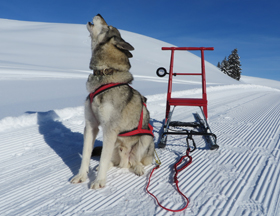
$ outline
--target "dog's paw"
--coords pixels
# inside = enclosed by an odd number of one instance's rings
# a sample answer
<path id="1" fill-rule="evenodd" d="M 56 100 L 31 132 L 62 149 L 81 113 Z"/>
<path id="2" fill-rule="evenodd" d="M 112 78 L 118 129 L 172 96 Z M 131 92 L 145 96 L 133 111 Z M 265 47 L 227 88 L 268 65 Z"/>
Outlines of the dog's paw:
<path id="1" fill-rule="evenodd" d="M 97 189 L 104 188 L 106 184 L 106 179 L 101 179 L 103 180 L 96 180 L 92 183 L 90 188 L 93 189 Z"/>
<path id="2" fill-rule="evenodd" d="M 140 164 L 136 165 L 133 169 L 133 171 L 136 175 L 140 176 L 144 174 L 144 168 L 142 164 Z"/>
<path id="3" fill-rule="evenodd" d="M 77 175 L 73 177 L 70 181 L 70 182 L 74 184 L 78 183 L 82 183 L 82 182 L 86 181 L 87 177 L 87 174 L 77 174 Z"/>
<path id="4" fill-rule="evenodd" d="M 129 168 L 132 166 L 128 163 L 130 162 L 125 161 L 121 161 L 119 165 L 117 166 L 120 168 Z"/>

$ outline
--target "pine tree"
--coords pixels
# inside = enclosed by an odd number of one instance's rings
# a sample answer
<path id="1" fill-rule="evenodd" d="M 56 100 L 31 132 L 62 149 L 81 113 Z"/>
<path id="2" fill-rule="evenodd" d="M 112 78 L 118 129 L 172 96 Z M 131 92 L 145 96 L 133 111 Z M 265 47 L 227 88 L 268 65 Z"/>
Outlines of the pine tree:
<path id="1" fill-rule="evenodd" d="M 225 57 L 221 64 L 221 67 L 220 68 L 222 72 L 228 75 L 229 65 L 227 58 Z"/>
<path id="2" fill-rule="evenodd" d="M 228 71 L 228 75 L 237 80 L 240 80 L 241 74 L 241 66 L 239 58 L 240 60 L 240 58 L 237 52 L 239 51 L 236 49 L 234 49 L 231 54 L 232 55 L 229 55 L 228 59 L 229 67 Z"/>
<path id="3" fill-rule="evenodd" d="M 231 54 L 231 56 L 230 54 L 227 60 L 226 56 L 223 61 L 220 63 L 219 61 L 217 67 L 219 67 L 222 72 L 233 78 L 237 80 L 240 80 L 241 74 L 241 70 L 240 58 L 237 52 L 239 50 L 235 49 L 234 49 Z"/>

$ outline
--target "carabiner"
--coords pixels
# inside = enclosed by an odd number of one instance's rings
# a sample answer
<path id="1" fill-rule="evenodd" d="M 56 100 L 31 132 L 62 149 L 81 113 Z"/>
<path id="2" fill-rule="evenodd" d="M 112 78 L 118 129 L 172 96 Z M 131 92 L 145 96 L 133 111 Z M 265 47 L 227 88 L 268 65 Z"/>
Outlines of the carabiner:
<path id="1" fill-rule="evenodd" d="M 187 139 L 186 137 L 187 147 L 187 151 L 192 152 L 196 149 L 196 145 L 194 139 L 193 139 L 191 134 L 188 134 Z M 192 144 L 194 148 L 191 150 L 190 149 L 189 139 L 190 140 L 192 141 Z"/>

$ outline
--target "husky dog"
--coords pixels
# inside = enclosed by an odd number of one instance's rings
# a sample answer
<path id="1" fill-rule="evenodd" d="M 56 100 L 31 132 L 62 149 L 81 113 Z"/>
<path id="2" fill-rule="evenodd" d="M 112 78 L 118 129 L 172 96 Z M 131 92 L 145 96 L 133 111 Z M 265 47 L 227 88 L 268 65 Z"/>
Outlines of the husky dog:
<path id="1" fill-rule="evenodd" d="M 90 33 L 91 39 L 92 56 L 90 62 L 90 68 L 94 73 L 89 75 L 87 83 L 87 89 L 91 94 L 104 85 L 111 83 L 124 83 L 122 85 L 108 89 L 98 94 L 92 98 L 89 96 L 85 103 L 85 118 L 84 141 L 82 160 L 81 166 L 78 174 L 71 179 L 71 183 L 78 183 L 86 181 L 89 168 L 89 164 L 96 137 L 99 131 L 99 125 L 103 130 L 103 144 L 97 176 L 95 180 L 91 185 L 91 188 L 96 189 L 104 187 L 106 183 L 107 172 L 111 166 L 118 166 L 122 168 L 130 168 L 135 174 L 140 176 L 144 174 L 144 166 L 151 164 L 153 160 L 154 145 L 153 136 L 144 134 L 129 136 L 121 136 L 120 134 L 137 128 L 142 114 L 142 128 L 148 130 L 149 128 L 149 113 L 147 109 L 143 104 L 147 100 L 140 93 L 132 88 L 127 83 L 132 83 L 133 77 L 129 70 L 131 66 L 129 60 L 133 55 L 129 52 L 134 49 L 131 45 L 123 40 L 118 30 L 114 27 L 108 26 L 102 16 L 98 14 L 93 19 L 92 23 L 88 22 L 87 28 Z"/>

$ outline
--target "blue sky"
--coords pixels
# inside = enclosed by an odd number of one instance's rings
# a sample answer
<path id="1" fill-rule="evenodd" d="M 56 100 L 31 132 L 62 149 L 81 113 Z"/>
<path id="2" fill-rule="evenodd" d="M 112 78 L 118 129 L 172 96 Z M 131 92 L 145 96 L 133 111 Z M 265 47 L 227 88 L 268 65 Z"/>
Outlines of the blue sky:
<path id="1" fill-rule="evenodd" d="M 123 0 L 121 1 L 113 0 L 14 0 L 0 0 L 0 18 L 28 21 L 85 24 L 89 21 L 91 21 L 93 16 L 99 13 L 104 17 L 107 23 L 121 29 L 141 34 L 165 41 L 178 46 L 210 46 L 215 48 L 215 51 L 210 51 L 205 54 L 206 60 L 215 65 L 229 55 L 233 49 L 237 48 L 240 58 L 242 66 L 242 74 L 250 76 L 272 79 L 280 81 L 280 1 L 276 0 L 183 0 Z"/>

